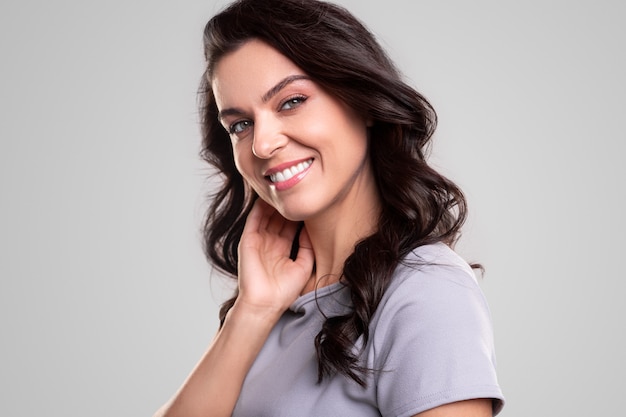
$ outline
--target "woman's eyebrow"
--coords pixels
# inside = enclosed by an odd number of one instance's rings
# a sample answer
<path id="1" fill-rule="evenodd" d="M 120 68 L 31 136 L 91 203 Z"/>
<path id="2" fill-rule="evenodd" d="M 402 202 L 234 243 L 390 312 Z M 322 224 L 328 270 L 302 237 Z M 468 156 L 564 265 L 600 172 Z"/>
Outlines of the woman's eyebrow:
<path id="1" fill-rule="evenodd" d="M 244 111 L 238 108 L 227 108 L 229 109 L 225 109 L 218 112 L 218 120 L 222 121 L 225 118 L 229 116 L 241 116 L 245 114 Z"/>
<path id="2" fill-rule="evenodd" d="M 310 77 L 303 75 L 292 75 L 288 76 L 279 82 L 273 87 L 268 90 L 262 97 L 262 100 L 264 103 L 270 100 L 274 96 L 278 93 L 284 88 L 291 83 L 295 81 L 302 80 L 310 80 Z"/>
<path id="3" fill-rule="evenodd" d="M 299 80 L 310 80 L 311 78 L 306 75 L 299 74 L 297 75 L 291 75 L 286 77 L 280 81 L 266 92 L 262 97 L 262 101 L 265 103 L 267 102 L 278 93 L 287 86 L 292 83 Z M 222 121 L 225 117 L 232 116 L 240 116 L 246 113 L 238 108 L 228 108 L 223 110 L 219 111 L 218 115 L 218 119 Z"/>

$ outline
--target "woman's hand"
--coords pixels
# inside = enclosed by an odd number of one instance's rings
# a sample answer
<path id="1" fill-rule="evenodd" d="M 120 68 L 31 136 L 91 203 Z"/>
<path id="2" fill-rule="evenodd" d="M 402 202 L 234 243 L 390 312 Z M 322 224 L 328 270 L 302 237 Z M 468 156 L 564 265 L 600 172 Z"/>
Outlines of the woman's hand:
<path id="1" fill-rule="evenodd" d="M 296 260 L 289 259 L 293 239 L 297 235 L 298 224 L 285 219 L 272 207 L 259 198 L 248 217 L 239 246 L 239 294 L 236 302 L 209 348 L 174 397 L 156 413 L 156 417 L 231 416 L 246 375 L 279 317 L 298 296 L 311 276 L 314 259 L 311 243 L 305 229 L 301 231 L 299 239 L 300 248 Z"/>
<path id="2" fill-rule="evenodd" d="M 259 198 L 248 216 L 239 245 L 239 292 L 237 303 L 247 307 L 273 313 L 283 313 L 301 293 L 311 276 L 314 260 L 313 250 L 305 227 L 300 231 L 298 256 L 294 261 L 289 257 L 293 241 L 297 233 L 298 223 L 287 220 L 274 208 Z"/>

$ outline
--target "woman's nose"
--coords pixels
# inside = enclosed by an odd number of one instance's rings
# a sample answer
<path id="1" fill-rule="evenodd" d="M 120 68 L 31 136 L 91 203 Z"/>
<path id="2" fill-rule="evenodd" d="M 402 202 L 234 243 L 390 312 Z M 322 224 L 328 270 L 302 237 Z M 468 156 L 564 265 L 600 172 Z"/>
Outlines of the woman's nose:
<path id="1" fill-rule="evenodd" d="M 263 120 L 256 119 L 254 126 L 252 151 L 255 156 L 262 159 L 268 159 L 273 156 L 276 152 L 287 144 L 288 138 L 281 129 L 281 123 L 277 120 L 268 118 Z"/>

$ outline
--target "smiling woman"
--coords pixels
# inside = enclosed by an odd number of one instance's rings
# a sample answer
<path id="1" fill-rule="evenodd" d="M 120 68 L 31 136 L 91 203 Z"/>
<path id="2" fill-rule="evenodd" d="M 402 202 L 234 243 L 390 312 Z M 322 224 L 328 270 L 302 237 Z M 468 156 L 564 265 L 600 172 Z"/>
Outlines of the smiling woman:
<path id="1" fill-rule="evenodd" d="M 286 219 L 294 221 L 306 220 L 309 232 L 362 212 L 368 213 L 369 223 L 375 218 L 370 215 L 378 212 L 379 200 L 367 152 L 368 145 L 366 120 L 348 106 L 324 91 L 290 60 L 266 43 L 258 40 L 251 40 L 224 58 L 216 65 L 212 80 L 212 87 L 219 112 L 219 118 L 225 129 L 230 133 L 236 167 L 247 183 L 263 200 L 271 204 Z M 373 225 L 364 223 L 365 231 L 352 231 L 364 237 L 371 233 Z M 336 270 L 327 272 L 339 276 L 342 265 L 337 265 Z M 332 238 L 326 231 L 324 238 Z"/>
<path id="2" fill-rule="evenodd" d="M 466 215 L 465 199 L 459 188 L 430 167 L 423 154 L 435 127 L 436 115 L 426 99 L 406 84 L 368 30 L 347 11 L 331 4 L 312 0 L 240 0 L 210 20 L 205 29 L 206 70 L 202 85 L 203 158 L 218 170 L 224 179 L 209 208 L 205 228 L 205 249 L 210 262 L 238 281 L 238 290 L 220 311 L 221 326 L 217 335 L 181 389 L 156 416 L 414 416 L 486 416 L 499 413 L 504 399 L 497 383 L 491 324 L 487 305 L 470 266 L 452 251 Z"/>

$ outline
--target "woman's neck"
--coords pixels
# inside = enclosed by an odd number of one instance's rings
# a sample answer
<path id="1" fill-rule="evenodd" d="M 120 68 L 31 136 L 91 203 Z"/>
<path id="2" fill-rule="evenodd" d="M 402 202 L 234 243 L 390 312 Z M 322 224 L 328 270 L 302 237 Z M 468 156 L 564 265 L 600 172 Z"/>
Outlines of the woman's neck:
<path id="1" fill-rule="evenodd" d="M 341 276 L 345 260 L 352 254 L 357 243 L 376 232 L 381 208 L 380 198 L 373 179 L 350 190 L 350 194 L 343 199 L 342 203 L 335 206 L 329 211 L 320 216 L 305 221 L 305 226 L 309 235 L 315 254 L 315 269 L 309 282 L 303 290 L 303 294 L 321 287 L 336 283 Z"/>

